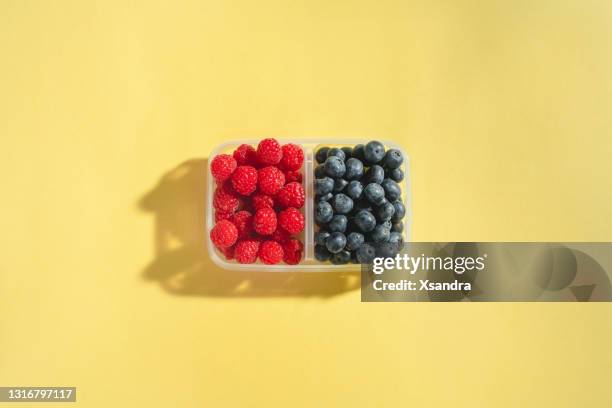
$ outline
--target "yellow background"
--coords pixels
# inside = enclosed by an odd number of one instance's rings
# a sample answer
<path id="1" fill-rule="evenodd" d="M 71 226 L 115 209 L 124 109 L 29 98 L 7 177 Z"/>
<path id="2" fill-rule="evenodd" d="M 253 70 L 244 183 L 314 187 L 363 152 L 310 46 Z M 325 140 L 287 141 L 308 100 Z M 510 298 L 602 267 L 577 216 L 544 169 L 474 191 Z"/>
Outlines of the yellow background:
<path id="1" fill-rule="evenodd" d="M 607 304 L 362 304 L 352 276 L 313 278 L 228 275 L 200 259 L 193 240 L 203 234 L 192 215 L 200 175 L 209 151 L 221 141 L 246 137 L 356 136 L 386 138 L 399 142 L 411 156 L 415 240 L 612 240 L 612 188 L 612 2 L 603 1 L 312 1 L 50 1 L 0 0 L 0 316 L 0 385 L 76 385 L 81 406 L 213 407 L 230 406 L 316 407 L 323 406 L 612 406 L 611 306 Z M 162 277 L 146 276 L 154 264 Z M 176 257 L 160 258 L 160 248 Z"/>

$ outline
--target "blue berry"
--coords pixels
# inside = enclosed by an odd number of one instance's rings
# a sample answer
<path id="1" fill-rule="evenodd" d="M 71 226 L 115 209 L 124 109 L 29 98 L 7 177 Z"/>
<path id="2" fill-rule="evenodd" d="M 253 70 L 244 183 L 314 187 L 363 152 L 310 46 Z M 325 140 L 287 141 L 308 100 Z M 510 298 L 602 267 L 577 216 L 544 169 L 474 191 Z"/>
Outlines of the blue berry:
<path id="1" fill-rule="evenodd" d="M 325 177 L 325 168 L 323 164 L 320 164 L 315 167 L 314 172 L 315 178 L 321 178 Z"/>
<path id="2" fill-rule="evenodd" d="M 344 233 L 346 231 L 348 220 L 346 216 L 345 215 L 337 214 L 339 215 L 334 215 L 327 225 L 327 228 L 332 232 L 340 232 Z"/>
<path id="3" fill-rule="evenodd" d="M 315 244 L 319 245 L 323 245 L 325 244 L 325 240 L 330 236 L 330 233 L 326 231 L 322 230 L 316 232 L 314 236 Z"/>
<path id="4" fill-rule="evenodd" d="M 403 238 L 401 234 L 397 232 L 391 232 L 389 238 L 388 242 L 397 246 L 399 252 L 400 249 L 403 244 Z"/>
<path id="5" fill-rule="evenodd" d="M 382 205 L 385 201 L 385 193 L 383 188 L 381 185 L 374 183 L 369 183 L 364 189 L 363 193 L 368 201 L 376 205 Z"/>
<path id="6" fill-rule="evenodd" d="M 397 232 L 402 233 L 404 229 L 404 225 L 403 222 L 399 221 L 392 224 L 391 232 Z"/>
<path id="7" fill-rule="evenodd" d="M 368 243 L 364 244 L 356 250 L 356 255 L 358 262 L 363 264 L 370 263 L 373 261 L 376 256 L 376 252 L 374 247 Z"/>
<path id="8" fill-rule="evenodd" d="M 378 163 L 382 161 L 385 155 L 385 151 L 384 147 L 380 142 L 376 141 L 371 141 L 365 145 L 364 152 L 365 160 L 370 164 L 374 164 Z"/>
<path id="9" fill-rule="evenodd" d="M 326 193 L 328 194 L 320 195 L 316 195 L 315 198 L 317 202 L 320 201 L 329 201 L 333 196 L 333 194 L 331 193 Z"/>
<path id="10" fill-rule="evenodd" d="M 384 160 L 384 165 L 389 169 L 395 169 L 400 167 L 403 162 L 403 157 L 401 152 L 397 149 L 389 149 L 385 155 Z"/>
<path id="11" fill-rule="evenodd" d="M 333 192 L 336 193 L 340 192 L 348 185 L 348 181 L 342 178 L 338 178 L 334 180 Z"/>
<path id="12" fill-rule="evenodd" d="M 400 222 L 404 218 L 406 211 L 405 207 L 402 202 L 398 200 L 393 203 L 393 205 L 395 209 L 392 219 L 393 222 Z"/>
<path id="13" fill-rule="evenodd" d="M 337 193 L 332 199 L 332 206 L 336 213 L 341 214 L 348 214 L 352 210 L 353 206 L 353 200 L 346 195 L 342 193 Z"/>
<path id="14" fill-rule="evenodd" d="M 352 232 L 348 234 L 346 248 L 351 251 L 356 250 L 363 244 L 364 244 L 365 240 L 364 235 L 358 232 Z"/>
<path id="15" fill-rule="evenodd" d="M 377 225 L 372 232 L 371 231 L 370 237 L 373 242 L 378 243 L 387 242 L 389 239 L 390 235 L 390 231 L 386 226 L 382 225 Z"/>
<path id="16" fill-rule="evenodd" d="M 363 176 L 364 172 L 364 168 L 363 164 L 359 159 L 355 158 L 349 158 L 346 162 L 345 166 L 346 166 L 345 178 L 349 180 L 359 179 Z"/>
<path id="17" fill-rule="evenodd" d="M 328 222 L 332 219 L 333 215 L 333 210 L 331 204 L 325 201 L 320 201 L 317 203 L 317 207 L 315 216 L 315 220 L 320 224 L 324 224 Z"/>
<path id="18" fill-rule="evenodd" d="M 328 151 L 331 149 L 328 147 L 322 147 L 318 149 L 315 155 L 315 160 L 316 158 L 317 163 L 321 164 L 324 163 L 327 158 L 328 154 Z"/>
<path id="19" fill-rule="evenodd" d="M 374 165 L 369 168 L 365 174 L 365 180 L 366 184 L 373 183 L 381 184 L 383 182 L 385 175 L 384 169 L 380 166 L 378 165 Z"/>
<path id="20" fill-rule="evenodd" d="M 389 171 L 388 174 L 391 179 L 397 182 L 401 182 L 404 178 L 404 173 L 401 169 L 397 168 Z"/>
<path id="21" fill-rule="evenodd" d="M 331 177 L 336 178 L 342 177 L 345 173 L 346 169 L 344 161 L 340 158 L 336 156 L 329 156 L 326 160 L 324 165 L 325 167 L 325 174 Z"/>
<path id="22" fill-rule="evenodd" d="M 354 150 L 350 147 L 342 147 L 341 149 L 345 154 L 345 158 L 348 159 L 352 157 L 352 150 Z"/>
<path id="23" fill-rule="evenodd" d="M 347 264 L 351 259 L 351 254 L 349 251 L 343 250 L 339 252 L 332 255 L 331 260 L 332 263 L 338 265 Z"/>
<path id="24" fill-rule="evenodd" d="M 333 253 L 337 253 L 343 250 L 346 244 L 346 238 L 344 234 L 340 232 L 334 232 L 326 239 L 326 247 L 329 252 Z"/>
<path id="25" fill-rule="evenodd" d="M 330 259 L 331 255 L 331 254 L 324 245 L 316 245 L 314 249 L 314 254 L 316 259 L 321 262 L 324 262 Z"/>
<path id="26" fill-rule="evenodd" d="M 376 245 L 376 253 L 377 257 L 388 258 L 392 258 L 396 256 L 399 251 L 399 249 L 397 245 L 389 242 L 383 242 Z"/>
<path id="27" fill-rule="evenodd" d="M 387 202 L 380 206 L 375 209 L 376 216 L 379 221 L 384 222 L 391 220 L 395 212 L 395 208 L 393 204 L 387 201 Z M 388 227 L 391 228 L 391 226 Z"/>
<path id="28" fill-rule="evenodd" d="M 398 184 L 394 181 L 388 178 L 384 179 L 381 185 L 384 189 L 386 198 L 390 201 L 396 201 L 401 195 L 401 190 Z"/>
<path id="29" fill-rule="evenodd" d="M 362 162 L 365 161 L 365 157 L 364 146 L 363 144 L 358 144 L 353 148 L 351 156 L 358 159 L 362 161 Z"/>
<path id="30" fill-rule="evenodd" d="M 344 151 L 342 149 L 338 148 L 330 148 L 328 152 L 328 158 L 332 156 L 334 156 L 338 157 L 344 161 L 346 160 L 346 155 Z"/>
<path id="31" fill-rule="evenodd" d="M 376 220 L 372 213 L 366 210 L 360 210 L 356 215 L 353 221 L 359 230 L 363 232 L 370 232 L 375 228 L 376 224 Z"/>
<path id="32" fill-rule="evenodd" d="M 328 177 L 322 177 L 324 178 L 319 178 L 315 179 L 314 187 L 315 189 L 315 193 L 319 195 L 324 195 L 331 192 L 334 186 L 334 181 L 332 178 Z"/>
<path id="33" fill-rule="evenodd" d="M 362 195 L 363 190 L 363 186 L 360 181 L 354 180 L 350 182 L 346 188 L 346 194 L 354 200 L 358 200 Z"/>

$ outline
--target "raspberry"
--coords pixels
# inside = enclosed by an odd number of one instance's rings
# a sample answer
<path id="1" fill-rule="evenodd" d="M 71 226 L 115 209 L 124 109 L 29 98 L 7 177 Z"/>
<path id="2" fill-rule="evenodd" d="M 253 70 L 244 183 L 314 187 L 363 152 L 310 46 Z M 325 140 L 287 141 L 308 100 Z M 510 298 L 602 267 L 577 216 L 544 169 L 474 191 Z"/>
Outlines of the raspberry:
<path id="1" fill-rule="evenodd" d="M 217 211 L 215 211 L 215 223 L 216 223 L 222 220 L 229 220 L 231 216 L 232 218 L 233 213 L 229 213 Z"/>
<path id="2" fill-rule="evenodd" d="M 298 171 L 286 171 L 284 172 L 285 178 L 285 182 L 288 183 L 293 182 L 297 182 L 302 183 L 302 174 Z"/>
<path id="3" fill-rule="evenodd" d="M 260 245 L 259 241 L 251 239 L 246 240 L 242 240 L 237 243 L 234 249 L 234 255 L 237 261 L 242 264 L 247 264 L 254 263 L 257 259 L 259 249 Z"/>
<path id="4" fill-rule="evenodd" d="M 236 160 L 231 156 L 227 154 L 220 154 L 215 157 L 211 162 L 210 166 L 212 175 L 218 182 L 222 182 L 228 179 L 232 174 L 235 170 L 237 165 Z"/>
<path id="5" fill-rule="evenodd" d="M 304 154 L 302 149 L 300 146 L 290 143 L 282 146 L 282 158 L 280 164 L 283 169 L 293 171 L 297 170 L 301 168 L 304 160 Z"/>
<path id="6" fill-rule="evenodd" d="M 282 246 L 278 243 L 274 241 L 264 241 L 259 248 L 259 257 L 264 264 L 276 264 L 280 262 L 283 258 L 284 252 Z"/>
<path id="7" fill-rule="evenodd" d="M 228 261 L 234 258 L 234 247 L 228 247 L 226 248 L 217 248 L 222 252 Z"/>
<path id="8" fill-rule="evenodd" d="M 263 194 L 257 194 L 253 196 L 252 195 L 251 201 L 252 207 L 256 210 L 266 207 L 271 208 L 275 207 L 274 206 L 274 200 L 271 196 Z"/>
<path id="9" fill-rule="evenodd" d="M 257 157 L 255 149 L 251 146 L 246 144 L 241 144 L 233 153 L 233 157 L 236 161 L 238 165 L 246 165 L 255 166 L 257 163 Z"/>
<path id="10" fill-rule="evenodd" d="M 282 244 L 290 238 L 290 235 L 284 229 L 277 227 L 278 228 L 274 231 L 270 237 L 273 240 Z"/>
<path id="11" fill-rule="evenodd" d="M 275 139 L 269 138 L 261 141 L 258 146 L 257 151 L 257 157 L 259 162 L 264 165 L 274 165 L 278 164 L 281 160 L 283 153 L 280 145 Z"/>
<path id="12" fill-rule="evenodd" d="M 234 172 L 231 178 L 231 182 L 234 189 L 239 193 L 243 195 L 247 196 L 254 192 L 257 186 L 257 171 L 254 167 L 250 166 L 238 166 Z"/>
<path id="13" fill-rule="evenodd" d="M 291 239 L 282 244 L 284 252 L 283 258 L 284 262 L 290 265 L 294 265 L 299 263 L 302 258 L 303 254 L 303 250 L 304 246 L 303 246 L 302 242 L 296 239 Z"/>
<path id="14" fill-rule="evenodd" d="M 277 219 L 275 211 L 271 208 L 265 207 L 260 209 L 256 212 L 253 220 L 253 224 L 254 230 L 258 233 L 262 235 L 270 235 L 276 230 L 277 226 Z"/>
<path id="15" fill-rule="evenodd" d="M 238 235 L 238 230 L 234 224 L 227 220 L 221 220 L 214 226 L 210 232 L 210 237 L 213 243 L 219 248 L 225 248 L 230 247 L 236 242 Z"/>
<path id="16" fill-rule="evenodd" d="M 258 170 L 258 181 L 259 191 L 265 194 L 274 195 L 282 188 L 285 182 L 285 176 L 279 169 L 274 166 L 268 166 Z"/>
<path id="17" fill-rule="evenodd" d="M 243 239 L 249 238 L 253 232 L 253 226 L 252 222 L 253 218 L 252 214 L 247 211 L 243 210 L 236 213 L 232 216 L 230 220 L 236 227 L 238 231 L 238 238 Z"/>
<path id="18" fill-rule="evenodd" d="M 280 212 L 278 216 L 278 222 L 282 228 L 290 234 L 296 234 L 300 232 L 304 229 L 304 217 L 302 213 L 295 208 L 291 207 Z"/>
<path id="19" fill-rule="evenodd" d="M 293 207 L 297 208 L 301 208 L 304 204 L 305 198 L 305 193 L 302 184 L 296 182 L 292 182 L 285 185 L 279 192 L 276 197 L 278 202 L 282 208 Z"/>
<path id="20" fill-rule="evenodd" d="M 225 213 L 234 213 L 238 208 L 240 204 L 240 201 L 236 193 L 232 189 L 230 183 L 226 183 L 217 188 L 214 194 L 213 199 L 213 206 L 217 211 Z"/>

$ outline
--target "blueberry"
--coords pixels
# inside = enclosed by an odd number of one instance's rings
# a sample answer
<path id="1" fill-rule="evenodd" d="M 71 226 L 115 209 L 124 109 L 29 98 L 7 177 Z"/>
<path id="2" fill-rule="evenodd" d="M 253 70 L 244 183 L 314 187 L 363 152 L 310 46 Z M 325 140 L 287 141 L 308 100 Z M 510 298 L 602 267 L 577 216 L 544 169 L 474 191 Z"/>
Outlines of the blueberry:
<path id="1" fill-rule="evenodd" d="M 374 204 L 379 205 L 383 204 L 386 200 L 385 199 L 385 195 L 383 187 L 381 185 L 374 183 L 369 183 L 364 189 L 363 193 L 368 201 Z"/>
<path id="2" fill-rule="evenodd" d="M 319 178 L 315 179 L 314 187 L 315 189 L 315 193 L 319 195 L 324 195 L 331 192 L 334 186 L 334 181 L 332 178 L 328 177 L 322 177 L 324 178 Z"/>
<path id="3" fill-rule="evenodd" d="M 387 202 L 382 205 L 376 208 L 375 212 L 376 216 L 376 217 L 379 221 L 384 222 L 391 220 L 395 212 L 395 208 L 393 204 L 389 202 Z M 390 230 L 391 226 L 389 226 Z"/>
<path id="4" fill-rule="evenodd" d="M 391 149 L 386 152 L 383 162 L 385 166 L 389 169 L 395 169 L 400 167 L 403 162 L 403 157 L 401 152 L 397 149 Z"/>
<path id="5" fill-rule="evenodd" d="M 314 234 L 314 238 L 316 245 L 323 245 L 325 244 L 325 240 L 330 236 L 330 233 L 326 231 L 322 230 L 319 231 Z"/>
<path id="6" fill-rule="evenodd" d="M 401 169 L 397 168 L 398 169 L 393 169 L 388 172 L 389 177 L 393 180 L 397 182 L 401 182 L 404 178 L 404 173 Z"/>
<path id="7" fill-rule="evenodd" d="M 369 168 L 365 174 L 365 180 L 366 184 L 371 183 L 375 183 L 380 184 L 383 182 L 385 175 L 384 169 L 380 166 L 378 165 L 374 165 Z"/>
<path id="8" fill-rule="evenodd" d="M 315 155 L 315 160 L 316 158 L 317 163 L 321 164 L 324 163 L 327 158 L 328 154 L 328 151 L 331 149 L 328 147 L 322 147 L 318 149 Z"/>
<path id="9" fill-rule="evenodd" d="M 406 211 L 405 207 L 402 202 L 398 200 L 393 203 L 395 210 L 392 220 L 394 222 L 400 222 L 404 218 Z"/>
<path id="10" fill-rule="evenodd" d="M 326 193 L 328 194 L 320 195 L 316 195 L 315 198 L 317 202 L 320 201 L 329 201 L 333 196 L 333 194 L 331 193 Z"/>
<path id="11" fill-rule="evenodd" d="M 337 214 L 339 215 L 334 215 L 327 225 L 327 228 L 332 232 L 340 232 L 344 233 L 346 231 L 348 220 L 346 216 L 345 215 Z"/>
<path id="12" fill-rule="evenodd" d="M 332 219 L 333 215 L 333 211 L 332 207 L 328 202 L 324 201 L 320 201 L 317 203 L 317 207 L 315 216 L 315 220 L 319 223 L 323 223 L 323 224 L 328 222 Z"/>
<path id="13" fill-rule="evenodd" d="M 330 148 L 328 152 L 328 158 L 332 156 L 334 156 L 338 157 L 344 161 L 346 160 L 346 155 L 344 151 L 342 149 L 338 148 Z"/>
<path id="14" fill-rule="evenodd" d="M 339 157 L 335 156 L 331 156 L 326 159 L 324 166 L 325 170 L 325 174 L 331 177 L 336 178 L 342 177 L 345 173 L 346 169 L 344 161 Z"/>
<path id="15" fill-rule="evenodd" d="M 346 248 L 349 250 L 357 250 L 365 241 L 364 235 L 358 232 L 351 232 L 347 237 L 347 241 Z"/>
<path id="16" fill-rule="evenodd" d="M 374 259 L 376 255 L 376 253 L 375 249 L 372 245 L 365 243 L 367 244 L 363 244 L 356 252 L 356 255 L 358 262 L 363 264 L 366 263 L 371 263 Z"/>
<path id="17" fill-rule="evenodd" d="M 332 199 L 332 205 L 336 213 L 343 214 L 348 214 L 352 210 L 353 206 L 353 200 L 346 195 L 342 193 L 337 193 Z"/>
<path id="18" fill-rule="evenodd" d="M 353 148 L 351 156 L 358 159 L 362 161 L 362 162 L 365 161 L 365 157 L 364 146 L 363 144 L 358 144 Z"/>
<path id="19" fill-rule="evenodd" d="M 323 262 L 328 261 L 331 256 L 331 254 L 324 245 L 316 245 L 314 249 L 314 253 L 315 257 L 318 261 Z"/>
<path id="20" fill-rule="evenodd" d="M 363 186 L 359 181 L 355 180 L 352 180 L 348 185 L 346 189 L 346 194 L 354 200 L 358 200 L 361 196 L 363 191 Z"/>
<path id="21" fill-rule="evenodd" d="M 401 190 L 398 184 L 394 181 L 388 178 L 384 179 L 381 185 L 384 189 L 386 198 L 390 201 L 396 201 L 401 195 Z"/>
<path id="22" fill-rule="evenodd" d="M 373 242 L 378 243 L 386 242 L 389 240 L 390 234 L 390 229 L 383 225 L 377 225 L 372 232 L 371 231 L 370 237 Z"/>
<path id="23" fill-rule="evenodd" d="M 342 147 L 341 149 L 345 154 L 345 158 L 348 159 L 352 157 L 352 150 L 354 150 L 350 147 Z"/>
<path id="24" fill-rule="evenodd" d="M 363 232 L 370 232 L 375 228 L 376 224 L 376 220 L 372 213 L 366 210 L 361 210 L 355 215 L 354 221 L 355 225 Z"/>
<path id="25" fill-rule="evenodd" d="M 403 222 L 400 221 L 398 222 L 393 223 L 391 230 L 393 232 L 397 232 L 402 233 L 404 229 L 404 226 Z"/>
<path id="26" fill-rule="evenodd" d="M 378 163 L 382 161 L 385 155 L 385 151 L 384 147 L 380 142 L 376 141 L 371 141 L 365 145 L 364 152 L 365 160 L 370 164 L 374 164 Z"/>
<path id="27" fill-rule="evenodd" d="M 333 253 L 337 253 L 343 250 L 346 244 L 346 238 L 344 234 L 340 232 L 334 232 L 326 239 L 326 247 L 329 252 Z"/>
<path id="28" fill-rule="evenodd" d="M 403 239 L 402 235 L 398 232 L 391 232 L 389 238 L 388 242 L 395 245 L 398 249 L 398 251 L 400 250 L 402 245 L 403 245 Z"/>
<path id="29" fill-rule="evenodd" d="M 325 177 L 325 169 L 323 164 L 320 164 L 316 166 L 314 170 L 315 178 L 321 178 Z"/>
<path id="30" fill-rule="evenodd" d="M 332 263 L 337 265 L 346 264 L 351 260 L 351 255 L 349 251 L 344 250 L 339 252 L 332 255 L 331 260 Z"/>
<path id="31" fill-rule="evenodd" d="M 359 179 L 363 176 L 364 172 L 364 168 L 363 164 L 359 159 L 355 158 L 349 158 L 346 162 L 346 172 L 344 177 L 349 180 Z"/>
<path id="32" fill-rule="evenodd" d="M 340 192 L 348 185 L 348 181 L 342 178 L 338 178 L 334 180 L 333 192 L 336 193 Z"/>
<path id="33" fill-rule="evenodd" d="M 399 251 L 398 246 L 395 244 L 388 242 L 382 242 L 384 243 L 377 244 L 376 247 L 376 254 L 378 257 L 387 258 L 392 258 L 396 256 Z"/>

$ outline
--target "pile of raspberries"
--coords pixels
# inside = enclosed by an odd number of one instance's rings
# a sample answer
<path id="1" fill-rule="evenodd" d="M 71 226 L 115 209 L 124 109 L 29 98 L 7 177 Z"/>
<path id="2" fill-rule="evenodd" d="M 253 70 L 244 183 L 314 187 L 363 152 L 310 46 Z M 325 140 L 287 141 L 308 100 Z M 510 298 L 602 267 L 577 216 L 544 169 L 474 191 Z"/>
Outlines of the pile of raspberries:
<path id="1" fill-rule="evenodd" d="M 211 172 L 217 184 L 213 199 L 215 214 L 215 225 L 210 232 L 210 239 L 228 260 L 233 259 L 240 263 L 247 264 L 254 263 L 258 258 L 265 264 L 276 264 L 283 261 L 287 264 L 294 265 L 299 263 L 303 255 L 303 243 L 294 236 L 304 231 L 304 216 L 300 210 L 304 206 L 305 198 L 301 170 L 304 159 L 302 147 L 290 143 L 281 146 L 275 139 L 269 138 L 261 141 L 255 149 L 252 145 L 242 144 L 231 154 L 220 154 L 213 158 L 210 164 Z"/>

